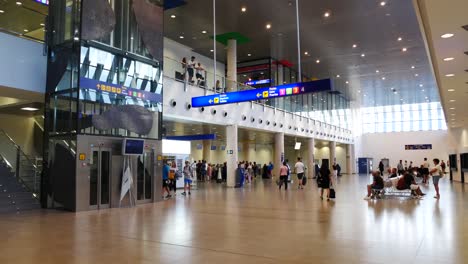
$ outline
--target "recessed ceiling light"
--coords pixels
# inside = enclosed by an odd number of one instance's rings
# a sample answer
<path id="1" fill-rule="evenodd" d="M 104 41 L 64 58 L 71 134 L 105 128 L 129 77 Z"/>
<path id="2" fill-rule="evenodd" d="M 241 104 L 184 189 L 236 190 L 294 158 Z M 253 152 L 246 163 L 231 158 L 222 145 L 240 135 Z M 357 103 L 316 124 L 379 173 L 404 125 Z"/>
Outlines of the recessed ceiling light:
<path id="1" fill-rule="evenodd" d="M 381 3 L 380 1 L 380 6 L 385 6 L 386 4 L 385 0 L 384 2 L 383 0 Z"/>
<path id="2" fill-rule="evenodd" d="M 321 62 L 320 61 L 318 58 L 316 61 L 317 64 Z"/>
<path id="3" fill-rule="evenodd" d="M 362 52 L 361 57 L 365 57 L 365 54 L 363 53 Z"/>
<path id="4" fill-rule="evenodd" d="M 306 50 L 304 53 L 304 55 L 308 55 L 309 54 Z"/>
<path id="5" fill-rule="evenodd" d="M 420 75 L 416 73 L 416 74 L 413 75 L 416 77 L 418 77 Z"/>
<path id="6" fill-rule="evenodd" d="M 271 24 L 266 24 L 266 29 L 270 29 L 271 28 Z"/>
<path id="7" fill-rule="evenodd" d="M 451 33 L 448 33 L 444 34 L 440 37 L 445 38 L 450 38 L 454 36 L 455 35 Z"/>
<path id="8" fill-rule="evenodd" d="M 362 91 L 359 90 L 356 92 L 360 93 Z"/>
<path id="9" fill-rule="evenodd" d="M 40 23 L 40 26 L 45 26 L 45 24 L 44 23 Z"/>
<path id="10" fill-rule="evenodd" d="M 248 57 L 249 55 L 249 57 L 253 55 L 249 54 L 251 53 L 247 54 Z"/>
<path id="11" fill-rule="evenodd" d="M 336 75 L 337 78 L 340 78 L 340 75 Z"/>
<path id="12" fill-rule="evenodd" d="M 453 113 L 450 115 L 454 116 L 457 115 Z"/>
<path id="13" fill-rule="evenodd" d="M 402 37 L 398 37 L 397 41 L 398 39 L 398 41 L 402 41 Z"/>
<path id="14" fill-rule="evenodd" d="M 75 36 L 73 39 L 76 41 L 79 41 L 79 37 Z"/>
<path id="15" fill-rule="evenodd" d="M 455 59 L 452 57 L 447 57 L 449 58 L 445 58 L 442 60 L 447 61 L 451 61 Z"/>
<path id="16" fill-rule="evenodd" d="M 398 94 L 398 92 L 396 91 L 394 91 L 394 94 Z"/>
<path id="17" fill-rule="evenodd" d="M 176 18 L 176 15 L 171 15 L 171 18 Z"/>
<path id="18" fill-rule="evenodd" d="M 450 102 L 455 102 L 457 100 L 450 100 Z"/>
<path id="19" fill-rule="evenodd" d="M 5 11 L 4 10 L 0 10 L 0 13 L 4 13 Z"/>
<path id="20" fill-rule="evenodd" d="M 202 34 L 206 34 L 207 32 L 208 31 L 204 30 L 203 29 Z"/>
<path id="21" fill-rule="evenodd" d="M 386 77 L 383 77 L 380 79 L 385 80 L 386 80 Z"/>
<path id="22" fill-rule="evenodd" d="M 376 73 L 379 73 L 381 71 L 377 70 L 376 69 Z"/>
<path id="23" fill-rule="evenodd" d="M 448 92 L 454 92 L 456 90 L 454 89 L 448 89 Z"/>
<path id="24" fill-rule="evenodd" d="M 420 90 L 423 92 L 426 90 L 422 89 Z"/>
<path id="25" fill-rule="evenodd" d="M 405 46 L 403 49 L 402 47 L 402 52 L 406 52 L 407 50 L 407 48 Z"/>
<path id="26" fill-rule="evenodd" d="M 423 87 L 423 84 L 419 84 L 419 87 Z"/>
<path id="27" fill-rule="evenodd" d="M 35 111 L 40 110 L 38 108 L 30 107 L 25 107 L 21 108 L 21 110 L 28 111 Z"/>
<path id="28" fill-rule="evenodd" d="M 455 110 L 455 108 L 453 107 L 451 108 L 449 109 L 451 110 Z"/>
<path id="29" fill-rule="evenodd" d="M 179 37 L 180 39 L 184 39 L 184 36 L 180 35 Z"/>
<path id="30" fill-rule="evenodd" d="M 411 69 L 415 69 L 415 66 L 411 66 Z"/>
<path id="31" fill-rule="evenodd" d="M 210 52 L 214 52 L 213 48 L 212 50 L 211 48 Z"/>
<path id="32" fill-rule="evenodd" d="M 30 31 L 26 29 L 22 30 L 25 32 L 29 32 Z"/>
<path id="33" fill-rule="evenodd" d="M 330 16 L 330 12 L 325 12 L 323 16 L 325 17 L 329 17 Z"/>
<path id="34" fill-rule="evenodd" d="M 444 76 L 448 77 L 452 77 L 456 75 L 452 74 L 447 74 Z"/>
<path id="35" fill-rule="evenodd" d="M 349 81 L 344 82 L 347 84 L 349 84 Z"/>
<path id="36" fill-rule="evenodd" d="M 246 7 L 242 7 L 241 10 L 241 12 L 246 12 L 247 8 L 246 10 Z"/>
<path id="37" fill-rule="evenodd" d="M 402 101 L 403 101 L 403 99 L 399 99 Z"/>
<path id="38" fill-rule="evenodd" d="M 16 5 L 21 6 L 22 4 L 22 2 L 18 1 L 17 0 Z"/>
<path id="39" fill-rule="evenodd" d="M 368 95 L 364 94 L 364 98 L 365 97 Z"/>
<path id="40" fill-rule="evenodd" d="M 357 46 L 357 44 L 353 44 L 353 46 L 351 47 L 356 48 Z"/>

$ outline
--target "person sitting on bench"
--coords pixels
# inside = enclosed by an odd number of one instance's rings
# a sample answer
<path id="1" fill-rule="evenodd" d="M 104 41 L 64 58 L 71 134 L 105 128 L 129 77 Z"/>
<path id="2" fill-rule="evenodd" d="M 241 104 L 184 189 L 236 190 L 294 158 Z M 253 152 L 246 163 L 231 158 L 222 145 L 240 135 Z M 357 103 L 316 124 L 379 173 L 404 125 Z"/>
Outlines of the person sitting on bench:
<path id="1" fill-rule="evenodd" d="M 379 171 L 374 171 L 372 172 L 373 178 L 373 183 L 369 185 L 367 185 L 367 196 L 363 199 L 367 200 L 370 200 L 372 196 L 372 190 L 382 190 L 384 187 L 384 181 Z"/>
<path id="2" fill-rule="evenodd" d="M 410 173 L 406 172 L 405 172 L 402 178 L 400 178 L 397 184 L 397 189 L 400 190 L 404 190 L 408 189 L 411 190 L 412 194 L 419 198 L 424 195 L 425 195 L 415 181 L 413 176 Z"/>

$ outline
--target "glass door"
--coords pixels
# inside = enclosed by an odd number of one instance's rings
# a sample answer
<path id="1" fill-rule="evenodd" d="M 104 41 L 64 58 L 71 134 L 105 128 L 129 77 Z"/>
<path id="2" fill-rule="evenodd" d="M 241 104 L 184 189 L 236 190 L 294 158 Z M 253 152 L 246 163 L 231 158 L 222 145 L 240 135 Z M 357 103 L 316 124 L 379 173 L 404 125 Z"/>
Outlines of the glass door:
<path id="1" fill-rule="evenodd" d="M 152 197 L 152 188 L 153 168 L 154 162 L 153 164 L 154 157 L 153 152 L 146 152 L 142 155 L 138 156 L 137 163 L 138 161 L 137 170 L 137 201 L 151 201 Z"/>
<path id="2" fill-rule="evenodd" d="M 90 167 L 90 186 L 89 193 L 90 209 L 98 209 L 109 208 L 110 203 L 110 199 L 111 159 L 111 150 L 104 148 L 92 148 L 92 163 Z"/>

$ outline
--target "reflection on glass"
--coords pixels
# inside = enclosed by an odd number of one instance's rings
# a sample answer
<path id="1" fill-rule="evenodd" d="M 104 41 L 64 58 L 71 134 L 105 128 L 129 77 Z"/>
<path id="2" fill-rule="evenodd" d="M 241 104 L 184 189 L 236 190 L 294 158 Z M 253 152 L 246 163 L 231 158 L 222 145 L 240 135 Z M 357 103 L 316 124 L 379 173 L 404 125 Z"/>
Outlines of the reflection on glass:
<path id="1" fill-rule="evenodd" d="M 100 204 L 102 205 L 109 204 L 110 196 L 110 162 L 111 156 L 109 151 L 102 151 L 101 154 L 101 164 L 100 187 L 101 197 Z"/>
<path id="2" fill-rule="evenodd" d="M 98 159 L 98 151 L 93 151 L 93 157 L 92 155 L 93 163 L 90 169 L 90 193 L 89 191 L 90 197 L 90 205 L 92 206 L 97 205 L 98 187 L 98 175 L 99 171 L 98 166 L 99 166 Z"/>

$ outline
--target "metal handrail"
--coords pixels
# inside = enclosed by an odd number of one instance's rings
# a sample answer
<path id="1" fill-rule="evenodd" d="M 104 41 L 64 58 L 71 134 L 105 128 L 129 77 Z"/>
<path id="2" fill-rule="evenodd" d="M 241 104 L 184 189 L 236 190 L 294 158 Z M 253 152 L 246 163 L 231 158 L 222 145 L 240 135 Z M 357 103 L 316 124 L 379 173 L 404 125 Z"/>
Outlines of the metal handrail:
<path id="1" fill-rule="evenodd" d="M 3 129 L 0 129 L 0 133 L 4 135 L 14 146 L 29 162 L 36 170 L 37 168 L 37 167 L 33 161 L 25 154 L 21 148 Z"/>
<path id="2" fill-rule="evenodd" d="M 251 101 L 255 104 L 261 105 L 267 107 L 275 109 L 278 111 L 283 112 L 289 114 L 296 115 L 299 117 L 313 121 L 316 123 L 321 124 L 326 124 L 330 126 L 330 128 L 338 129 L 343 131 L 347 133 L 351 133 L 352 132 L 348 129 L 337 126 L 318 120 L 308 117 L 299 115 L 296 113 L 286 110 L 286 109 L 274 107 L 261 102 L 259 102 Z M 237 90 L 239 90 L 239 87 L 248 88 L 243 90 L 257 89 L 256 88 L 236 81 L 230 80 L 223 76 L 219 76 L 223 78 L 224 78 L 224 87 L 228 81 L 236 84 Z M 178 64 L 182 63 L 172 58 L 165 56 L 164 57 L 164 61 L 168 60 Z M 170 79 L 178 81 L 177 79 L 167 74 L 167 71 L 163 71 L 163 76 Z M 219 93 L 215 90 L 212 90 L 206 87 L 194 86 L 203 89 L 208 90 L 212 91 L 210 92 Z M 204 70 L 206 76 L 214 76 L 214 74 L 208 71 Z M 186 81 L 185 80 L 186 84 L 190 84 L 190 83 Z M 227 88 L 225 87 L 221 88 L 223 89 L 223 90 Z M 218 76 L 217 73 L 216 76 Z"/>

